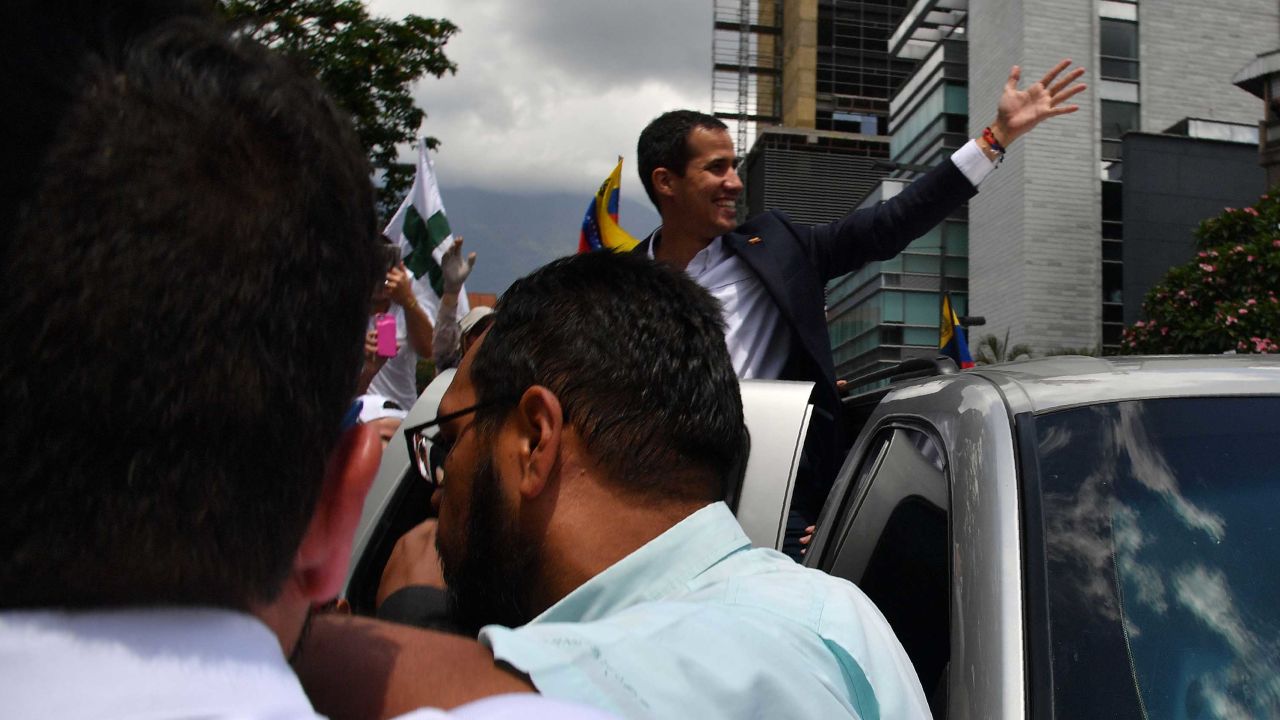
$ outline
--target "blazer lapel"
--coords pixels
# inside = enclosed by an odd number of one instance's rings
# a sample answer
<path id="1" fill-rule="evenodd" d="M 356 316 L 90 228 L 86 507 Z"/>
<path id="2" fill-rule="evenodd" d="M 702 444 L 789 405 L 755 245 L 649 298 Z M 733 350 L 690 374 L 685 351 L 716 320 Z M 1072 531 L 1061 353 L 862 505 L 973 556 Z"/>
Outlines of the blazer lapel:
<path id="1" fill-rule="evenodd" d="M 748 235 L 736 232 L 730 232 L 722 236 L 722 242 L 754 271 L 791 327 L 796 327 L 794 311 L 782 272 L 787 265 L 786 259 L 778 254 L 775 243 L 771 243 L 760 236 Z"/>

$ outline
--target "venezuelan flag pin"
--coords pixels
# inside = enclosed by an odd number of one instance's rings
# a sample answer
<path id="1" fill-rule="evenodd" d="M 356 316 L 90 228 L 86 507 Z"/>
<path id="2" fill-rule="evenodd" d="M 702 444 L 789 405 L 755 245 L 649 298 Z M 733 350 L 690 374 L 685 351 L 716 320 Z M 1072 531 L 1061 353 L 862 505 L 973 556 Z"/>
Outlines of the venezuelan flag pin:
<path id="1" fill-rule="evenodd" d="M 762 242 L 761 238 L 757 236 L 748 239 L 748 244 L 758 244 Z"/>

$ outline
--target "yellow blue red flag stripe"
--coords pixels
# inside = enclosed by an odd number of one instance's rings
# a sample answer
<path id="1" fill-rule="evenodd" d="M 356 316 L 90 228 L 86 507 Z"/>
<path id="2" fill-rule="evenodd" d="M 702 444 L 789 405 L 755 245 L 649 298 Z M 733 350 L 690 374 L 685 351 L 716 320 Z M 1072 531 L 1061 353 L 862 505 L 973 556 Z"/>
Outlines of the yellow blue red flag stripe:
<path id="1" fill-rule="evenodd" d="M 618 225 L 618 212 L 622 158 L 618 162 L 611 174 L 606 178 L 589 204 L 582 224 L 578 252 L 581 253 L 604 249 L 620 252 L 630 251 L 639 241 Z"/>
<path id="2" fill-rule="evenodd" d="M 940 328 L 940 339 L 939 346 L 941 354 L 952 358 L 961 369 L 974 367 L 974 362 L 970 353 L 966 336 L 952 305 L 948 294 L 944 294 L 943 298 Z"/>

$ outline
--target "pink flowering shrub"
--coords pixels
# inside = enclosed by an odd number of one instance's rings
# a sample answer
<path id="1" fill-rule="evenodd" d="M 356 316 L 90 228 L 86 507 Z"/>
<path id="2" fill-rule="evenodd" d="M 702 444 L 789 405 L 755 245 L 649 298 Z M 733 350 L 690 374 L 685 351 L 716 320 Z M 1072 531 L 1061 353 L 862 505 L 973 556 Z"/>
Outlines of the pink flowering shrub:
<path id="1" fill-rule="evenodd" d="M 1273 196 L 1264 194 L 1254 206 L 1240 209 L 1226 208 L 1221 215 L 1205 220 L 1196 232 L 1197 255 L 1183 265 L 1172 268 L 1144 299 L 1142 319 L 1124 331 L 1122 351 L 1129 354 L 1220 353 L 1231 349 L 1241 353 L 1280 353 L 1280 220 L 1280 192 Z"/>

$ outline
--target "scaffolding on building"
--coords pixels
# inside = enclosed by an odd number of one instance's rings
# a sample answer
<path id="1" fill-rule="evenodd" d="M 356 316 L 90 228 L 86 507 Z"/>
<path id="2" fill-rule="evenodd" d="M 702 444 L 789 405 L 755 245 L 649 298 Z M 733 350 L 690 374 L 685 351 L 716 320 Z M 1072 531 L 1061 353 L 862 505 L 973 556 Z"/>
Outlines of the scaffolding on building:
<path id="1" fill-rule="evenodd" d="M 754 138 L 757 123 L 775 124 L 780 122 L 781 39 L 782 0 L 713 0 L 714 23 L 712 49 L 713 74 L 712 83 L 712 113 L 726 122 L 736 142 L 736 152 L 745 157 Z"/>

